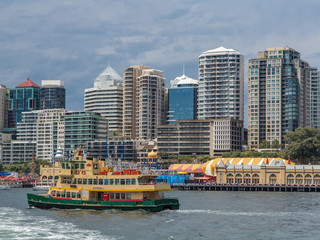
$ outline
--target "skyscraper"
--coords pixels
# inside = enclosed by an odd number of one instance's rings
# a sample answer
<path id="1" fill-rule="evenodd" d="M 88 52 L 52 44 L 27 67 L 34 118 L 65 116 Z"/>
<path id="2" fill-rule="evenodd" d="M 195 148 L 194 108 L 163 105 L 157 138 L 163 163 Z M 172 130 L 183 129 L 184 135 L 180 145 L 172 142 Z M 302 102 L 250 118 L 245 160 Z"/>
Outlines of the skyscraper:
<path id="1" fill-rule="evenodd" d="M 40 109 L 40 86 L 32 82 L 28 77 L 27 80 L 19 85 L 14 89 L 9 89 L 9 96 L 8 119 L 8 128 L 15 129 L 17 122 L 21 122 L 22 118 L 22 112 L 25 111 L 37 110 Z"/>
<path id="2" fill-rule="evenodd" d="M 244 120 L 244 59 L 242 54 L 236 50 L 220 47 L 215 49 L 204 52 L 199 57 L 199 78 L 198 101 L 198 119 L 222 119 L 231 118 L 239 120 Z"/>
<path id="3" fill-rule="evenodd" d="M 7 106 L 8 100 L 8 90 L 4 85 L 0 85 L 0 132 L 1 132 L 3 128 L 7 127 L 7 122 L 8 110 Z"/>
<path id="4" fill-rule="evenodd" d="M 153 69 L 143 69 L 141 76 L 137 77 L 136 96 L 136 138 L 140 140 L 154 140 L 157 136 L 157 126 L 162 125 L 166 123 L 166 116 L 167 108 L 165 104 L 167 101 L 167 92 L 165 86 L 166 80 L 163 76 L 163 72 L 159 70 Z"/>
<path id="5" fill-rule="evenodd" d="M 109 122 L 109 131 L 114 131 L 122 135 L 123 115 L 123 95 L 122 78 L 109 64 L 100 75 L 95 80 L 93 88 L 85 89 L 84 102 L 84 111 L 96 112 L 100 113 L 102 117 L 103 115 Z"/>
<path id="6" fill-rule="evenodd" d="M 123 136 L 127 139 L 136 139 L 136 114 L 137 110 L 136 107 L 137 97 L 136 99 L 137 91 L 137 83 L 138 77 L 142 75 L 142 71 L 145 69 L 149 69 L 148 67 L 141 65 L 133 65 L 127 68 L 126 68 L 124 73 L 123 80 Z"/>
<path id="7" fill-rule="evenodd" d="M 309 88 L 310 80 L 309 65 L 300 59 L 300 53 L 289 47 L 278 47 L 276 48 L 268 48 L 264 51 L 258 53 L 258 58 L 249 60 L 248 80 L 248 141 L 249 149 L 257 149 L 262 141 L 266 140 L 271 143 L 276 139 L 280 143 L 284 143 L 284 137 L 286 132 L 295 130 L 298 126 L 307 126 L 310 121 L 310 110 L 309 103 L 310 99 Z"/>
<path id="8" fill-rule="evenodd" d="M 190 78 L 183 74 L 182 76 L 178 77 L 174 80 L 171 81 L 171 85 L 169 91 L 169 100 L 168 123 L 170 124 L 177 123 L 181 120 L 190 119 L 188 120 L 197 119 L 197 107 L 198 81 L 194 79 Z"/>
<path id="9" fill-rule="evenodd" d="M 60 80 L 42 80 L 41 84 L 40 95 L 40 109 L 54 109 L 65 108 L 66 96 L 65 92 L 66 92 L 65 88 L 64 87 L 64 82 Z"/>
<path id="10" fill-rule="evenodd" d="M 319 129 L 320 129 L 320 75 L 318 70 L 316 67 L 312 67 L 311 69 L 310 67 L 310 125 Z"/>

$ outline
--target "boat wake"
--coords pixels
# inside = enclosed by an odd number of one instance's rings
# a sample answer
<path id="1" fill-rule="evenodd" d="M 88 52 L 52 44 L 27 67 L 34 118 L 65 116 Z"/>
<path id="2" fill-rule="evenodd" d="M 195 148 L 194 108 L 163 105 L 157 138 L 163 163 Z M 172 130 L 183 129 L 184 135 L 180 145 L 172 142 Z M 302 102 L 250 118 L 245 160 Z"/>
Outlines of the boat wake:
<path id="1" fill-rule="evenodd" d="M 71 223 L 66 222 L 62 222 L 43 216 L 35 216 L 27 215 L 26 212 L 13 208 L 4 207 L 0 207 L 0 217 L 1 221 L 0 228 L 0 235 L 2 240 L 7 239 L 75 239 L 102 239 L 113 240 L 118 239 L 110 236 L 104 236 L 98 231 L 82 229 Z"/>
<path id="2" fill-rule="evenodd" d="M 279 217 L 288 217 L 293 216 L 304 215 L 313 216 L 314 214 L 315 213 L 305 212 L 239 212 L 233 211 L 213 210 L 208 210 L 210 209 L 204 210 L 199 209 L 197 210 L 177 210 L 177 212 L 184 214 L 198 214 L 196 213 L 203 214 L 221 215 L 228 216 L 260 216 Z"/>

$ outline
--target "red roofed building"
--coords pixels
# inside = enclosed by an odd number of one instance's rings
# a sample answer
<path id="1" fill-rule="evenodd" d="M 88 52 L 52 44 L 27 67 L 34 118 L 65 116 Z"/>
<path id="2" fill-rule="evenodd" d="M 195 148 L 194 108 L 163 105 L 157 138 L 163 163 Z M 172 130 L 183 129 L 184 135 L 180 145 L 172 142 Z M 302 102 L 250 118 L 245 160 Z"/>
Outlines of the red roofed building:
<path id="1" fill-rule="evenodd" d="M 27 80 L 17 86 L 13 89 L 9 89 L 9 95 L 8 118 L 8 128 L 15 129 L 17 125 L 17 123 L 22 121 L 22 112 L 26 111 L 39 110 L 40 108 L 40 86 L 35 83 L 28 78 Z"/>
<path id="2" fill-rule="evenodd" d="M 41 87 L 29 79 L 29 76 L 26 81 L 16 86 L 16 88 L 21 88 L 34 87 L 39 88 Z"/>

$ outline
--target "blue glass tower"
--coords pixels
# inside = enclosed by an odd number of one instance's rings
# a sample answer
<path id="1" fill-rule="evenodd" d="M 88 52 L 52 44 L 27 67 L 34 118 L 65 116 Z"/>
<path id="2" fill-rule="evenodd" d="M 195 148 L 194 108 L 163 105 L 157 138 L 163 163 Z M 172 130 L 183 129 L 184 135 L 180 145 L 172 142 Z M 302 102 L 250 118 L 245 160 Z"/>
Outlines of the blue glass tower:
<path id="1" fill-rule="evenodd" d="M 169 90 L 169 102 L 168 123 L 173 124 L 179 122 L 179 120 L 186 120 L 197 119 L 197 105 L 198 85 L 198 81 L 188 77 L 184 75 L 180 76 L 182 77 L 177 77 L 175 80 L 171 81 L 171 86 Z"/>

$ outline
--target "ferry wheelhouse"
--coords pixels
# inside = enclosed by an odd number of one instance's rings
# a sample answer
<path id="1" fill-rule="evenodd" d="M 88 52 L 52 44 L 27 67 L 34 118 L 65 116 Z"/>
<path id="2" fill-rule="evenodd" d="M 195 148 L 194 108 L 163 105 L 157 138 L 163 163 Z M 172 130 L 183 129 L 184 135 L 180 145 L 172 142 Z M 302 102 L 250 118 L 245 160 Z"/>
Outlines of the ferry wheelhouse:
<path id="1" fill-rule="evenodd" d="M 59 178 L 56 186 L 51 186 L 47 194 L 27 194 L 29 207 L 46 208 L 73 209 L 77 208 L 84 209 L 95 209 L 99 210 L 108 209 L 134 210 L 141 209 L 149 211 L 160 211 L 166 209 L 174 210 L 179 208 L 179 200 L 172 198 L 165 198 L 162 191 L 171 191 L 170 185 L 163 183 L 157 183 L 155 179 L 158 175 L 154 174 L 150 171 L 146 170 L 142 171 L 137 169 L 127 169 L 116 171 L 110 166 L 106 168 L 105 160 L 93 158 L 85 158 L 78 148 L 72 161 L 64 161 L 58 162 L 61 168 L 59 172 Z"/>

